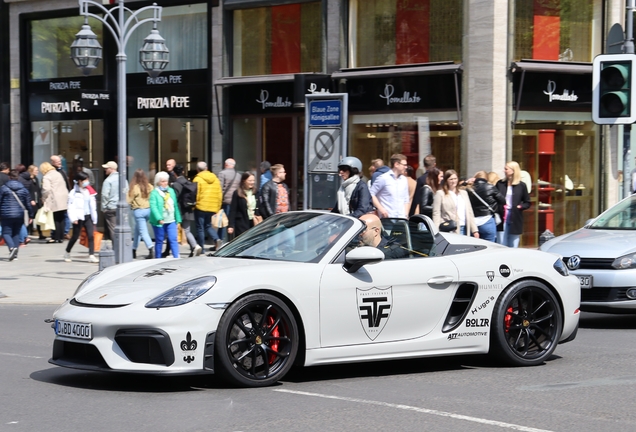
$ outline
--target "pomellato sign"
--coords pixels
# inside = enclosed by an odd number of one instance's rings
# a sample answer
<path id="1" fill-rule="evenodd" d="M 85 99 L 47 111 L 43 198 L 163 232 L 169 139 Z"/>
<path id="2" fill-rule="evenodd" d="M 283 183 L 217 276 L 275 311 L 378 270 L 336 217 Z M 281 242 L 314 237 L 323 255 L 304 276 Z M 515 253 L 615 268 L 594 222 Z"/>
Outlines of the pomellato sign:
<path id="1" fill-rule="evenodd" d="M 562 110 L 585 111 L 591 110 L 592 98 L 592 73 L 581 74 L 561 73 L 551 71 L 541 72 L 527 71 L 521 89 L 521 73 L 515 72 L 513 76 L 513 85 L 515 109 L 528 110 L 538 110 L 542 109 L 555 110 Z M 520 107 L 516 107 L 517 99 L 521 91 Z"/>
<path id="2" fill-rule="evenodd" d="M 261 105 L 263 110 L 270 108 L 289 108 L 294 104 L 289 100 L 289 96 L 275 96 L 275 99 L 273 101 L 269 101 L 269 93 L 267 90 L 261 89 L 260 93 L 260 97 L 255 101 Z"/>
<path id="3" fill-rule="evenodd" d="M 347 91 L 349 95 L 349 111 L 369 111 L 420 110 L 456 110 L 457 100 L 456 101 L 454 75 L 451 73 L 435 75 L 409 76 L 385 78 L 352 78 L 347 80 Z"/>

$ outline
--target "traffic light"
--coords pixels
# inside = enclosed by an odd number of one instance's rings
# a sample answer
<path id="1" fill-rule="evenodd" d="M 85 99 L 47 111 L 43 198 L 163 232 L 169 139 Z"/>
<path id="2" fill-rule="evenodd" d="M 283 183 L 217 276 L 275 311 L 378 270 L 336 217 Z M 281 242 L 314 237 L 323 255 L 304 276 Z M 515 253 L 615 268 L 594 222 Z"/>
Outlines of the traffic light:
<path id="1" fill-rule="evenodd" d="M 636 94 L 631 93 L 636 90 L 636 54 L 605 54 L 596 56 L 593 63 L 593 99 L 592 106 L 593 121 L 597 124 L 631 124 L 636 122 Z"/>

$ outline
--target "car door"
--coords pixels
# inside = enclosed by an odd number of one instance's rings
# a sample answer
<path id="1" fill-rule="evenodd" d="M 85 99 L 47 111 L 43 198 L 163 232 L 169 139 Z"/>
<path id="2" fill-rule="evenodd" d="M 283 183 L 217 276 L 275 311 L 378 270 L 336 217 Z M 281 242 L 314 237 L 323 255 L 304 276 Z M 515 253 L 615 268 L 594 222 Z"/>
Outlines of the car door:
<path id="1" fill-rule="evenodd" d="M 445 315 L 455 290 L 458 277 L 458 270 L 451 261 L 441 256 L 387 260 L 374 264 L 366 265 L 354 273 L 348 273 L 341 264 L 330 264 L 326 266 L 320 284 L 320 315 L 321 347 L 328 347 L 405 340 L 423 336 L 430 332 Z"/>

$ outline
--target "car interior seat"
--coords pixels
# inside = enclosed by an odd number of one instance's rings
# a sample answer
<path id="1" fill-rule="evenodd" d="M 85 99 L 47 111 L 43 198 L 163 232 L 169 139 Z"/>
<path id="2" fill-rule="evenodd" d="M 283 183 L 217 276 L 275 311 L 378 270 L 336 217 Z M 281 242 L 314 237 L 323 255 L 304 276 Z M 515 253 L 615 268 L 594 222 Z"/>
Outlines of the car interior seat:
<path id="1" fill-rule="evenodd" d="M 381 219 L 382 224 L 384 233 L 387 238 L 392 238 L 404 247 L 411 249 L 411 237 L 409 231 L 409 226 L 407 221 L 403 219 Z"/>

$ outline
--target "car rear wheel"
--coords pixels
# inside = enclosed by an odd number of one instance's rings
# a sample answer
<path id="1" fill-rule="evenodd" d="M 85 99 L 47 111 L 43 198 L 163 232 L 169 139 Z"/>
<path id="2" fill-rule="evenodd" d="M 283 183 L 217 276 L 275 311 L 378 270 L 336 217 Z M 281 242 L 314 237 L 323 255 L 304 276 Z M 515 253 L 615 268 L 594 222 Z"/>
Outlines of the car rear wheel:
<path id="1" fill-rule="evenodd" d="M 502 294 L 495 305 L 491 338 L 491 352 L 505 363 L 517 366 L 529 366 L 541 364 L 550 357 L 557 345 L 562 331 L 562 315 L 560 306 L 554 295 L 546 285 L 538 281 L 528 280 L 515 283 Z"/>
<path id="2" fill-rule="evenodd" d="M 298 328 L 293 315 L 285 303 L 276 297 L 268 294 L 251 294 L 232 304 L 226 311 L 219 322 L 215 351 L 217 356 L 218 373 L 222 378 L 235 385 L 246 387 L 261 387 L 270 385 L 283 378 L 292 366 L 298 350 Z"/>

